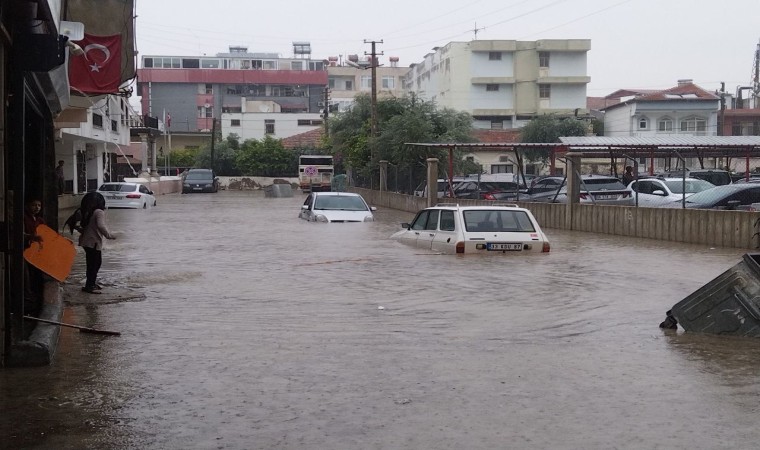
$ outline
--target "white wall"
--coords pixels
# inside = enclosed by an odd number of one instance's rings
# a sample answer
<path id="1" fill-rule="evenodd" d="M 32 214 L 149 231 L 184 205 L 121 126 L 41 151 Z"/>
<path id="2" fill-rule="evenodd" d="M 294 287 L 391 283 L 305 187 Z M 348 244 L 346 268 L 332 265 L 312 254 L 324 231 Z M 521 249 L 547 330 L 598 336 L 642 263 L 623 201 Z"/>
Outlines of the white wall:
<path id="1" fill-rule="evenodd" d="M 298 125 L 298 120 L 322 121 L 320 114 L 315 113 L 223 113 L 221 120 L 221 124 L 222 136 L 226 137 L 230 134 L 234 133 L 240 137 L 242 141 L 249 139 L 253 139 L 262 140 L 266 135 L 266 120 L 274 120 L 275 133 L 270 136 L 276 139 L 281 139 L 323 127 L 321 123 L 314 125 Z M 231 126 L 232 120 L 240 120 L 240 126 Z"/>
<path id="2" fill-rule="evenodd" d="M 549 76 L 557 77 L 566 76 L 587 76 L 587 52 L 550 52 L 549 72 Z"/>
<path id="3" fill-rule="evenodd" d="M 502 60 L 489 60 L 489 52 L 472 52 L 470 60 L 470 75 L 473 77 L 514 77 L 514 60 L 512 52 L 500 52 Z"/>
<path id="4" fill-rule="evenodd" d="M 586 103 L 586 84 L 551 84 L 550 108 L 555 109 L 565 109 L 584 108 Z"/>
<path id="5" fill-rule="evenodd" d="M 469 98 L 470 102 L 468 106 L 468 110 L 477 109 L 512 109 L 514 105 L 513 85 L 509 84 L 499 84 L 499 91 L 487 91 L 487 86 L 484 84 L 471 84 Z"/>

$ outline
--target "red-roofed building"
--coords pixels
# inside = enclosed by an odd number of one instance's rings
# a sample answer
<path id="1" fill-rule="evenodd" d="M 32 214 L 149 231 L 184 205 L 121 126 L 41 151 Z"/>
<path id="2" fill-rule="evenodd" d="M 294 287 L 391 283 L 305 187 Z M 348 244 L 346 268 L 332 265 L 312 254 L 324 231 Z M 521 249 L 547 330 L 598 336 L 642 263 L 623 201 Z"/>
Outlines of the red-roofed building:
<path id="1" fill-rule="evenodd" d="M 312 130 L 282 139 L 282 144 L 285 149 L 300 149 L 321 148 L 324 135 L 324 128 L 318 128 L 313 130 Z"/>

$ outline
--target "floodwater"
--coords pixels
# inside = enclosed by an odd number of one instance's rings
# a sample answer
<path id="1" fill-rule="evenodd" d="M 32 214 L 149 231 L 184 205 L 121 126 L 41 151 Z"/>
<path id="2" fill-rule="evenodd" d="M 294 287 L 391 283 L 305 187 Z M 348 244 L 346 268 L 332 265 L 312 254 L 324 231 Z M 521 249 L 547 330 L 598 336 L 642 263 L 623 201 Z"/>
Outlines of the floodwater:
<path id="1" fill-rule="evenodd" d="M 413 214 L 380 209 L 375 224 L 315 224 L 296 219 L 303 197 L 273 199 L 254 192 L 160 196 L 156 209 L 128 211 L 108 210 L 108 222 L 120 239 L 106 243 L 102 273 L 103 301 L 86 304 L 72 297 L 64 321 L 123 332 L 119 337 L 84 334 L 64 327 L 55 361 L 50 367 L 0 370 L 0 447 L 74 449 L 467 449 L 756 448 L 760 437 L 760 340 L 691 334 L 658 329 L 666 311 L 675 303 L 739 261 L 743 251 L 551 230 L 551 254 L 463 257 L 428 254 L 387 239 Z M 107 302 L 109 289 L 131 288 L 140 296 L 129 301 Z M 83 276 L 82 253 L 66 290 L 76 293 Z"/>

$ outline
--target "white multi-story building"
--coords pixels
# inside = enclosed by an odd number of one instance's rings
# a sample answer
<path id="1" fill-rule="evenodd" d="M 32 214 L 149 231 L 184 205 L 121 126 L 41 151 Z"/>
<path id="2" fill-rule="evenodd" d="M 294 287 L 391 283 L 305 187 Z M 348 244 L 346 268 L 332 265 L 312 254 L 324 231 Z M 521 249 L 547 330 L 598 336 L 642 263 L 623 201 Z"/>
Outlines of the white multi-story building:
<path id="1" fill-rule="evenodd" d="M 345 61 L 338 57 L 329 57 L 327 69 L 328 73 L 328 84 L 330 91 L 329 102 L 330 112 L 344 112 L 353 104 L 355 96 L 359 94 L 371 94 L 372 81 L 371 62 L 368 58 L 359 59 L 358 55 L 349 55 Z M 404 78 L 409 71 L 409 67 L 398 67 L 399 58 L 391 56 L 388 65 L 381 64 L 375 69 L 377 78 L 376 87 L 377 98 L 400 97 L 404 96 L 403 82 Z"/>
<path id="2" fill-rule="evenodd" d="M 587 53 L 590 49 L 590 40 L 549 40 L 527 41 L 503 40 L 476 40 L 469 42 L 452 42 L 426 55 L 422 62 L 412 65 L 404 80 L 404 91 L 417 95 L 426 100 L 434 101 L 440 106 L 468 112 L 474 117 L 474 127 L 484 129 L 500 129 L 519 128 L 532 118 L 543 114 L 586 115 L 586 88 L 591 79 L 587 74 Z"/>

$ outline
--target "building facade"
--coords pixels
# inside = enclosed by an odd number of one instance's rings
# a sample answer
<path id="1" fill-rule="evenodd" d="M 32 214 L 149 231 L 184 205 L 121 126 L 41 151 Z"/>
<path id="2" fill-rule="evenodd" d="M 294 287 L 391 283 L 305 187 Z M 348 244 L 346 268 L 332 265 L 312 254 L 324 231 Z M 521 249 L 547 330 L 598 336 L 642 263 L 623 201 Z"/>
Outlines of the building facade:
<path id="1" fill-rule="evenodd" d="M 470 113 L 474 119 L 474 127 L 482 129 L 503 129 L 518 128 L 536 116 L 545 114 L 586 115 L 586 88 L 591 79 L 587 74 L 587 53 L 590 49 L 590 40 L 549 40 L 527 41 L 503 40 L 476 40 L 469 42 L 452 42 L 426 55 L 422 62 L 412 65 L 404 80 L 403 91 L 437 103 L 439 107 L 446 107 Z"/>
<path id="2" fill-rule="evenodd" d="M 327 66 L 329 94 L 328 103 L 330 113 L 346 111 L 353 103 L 356 95 L 363 94 L 370 95 L 372 86 L 371 61 L 367 58 L 361 59 L 356 55 L 350 55 L 344 60 L 340 57 L 329 57 Z M 376 74 L 377 79 L 376 92 L 378 98 L 402 97 L 406 94 L 403 88 L 404 79 L 411 68 L 398 66 L 399 58 L 391 56 L 385 65 L 379 57 L 377 61 Z"/>
<path id="3" fill-rule="evenodd" d="M 261 138 L 267 135 L 282 139 L 290 129 L 283 124 L 308 119 L 309 125 L 302 129 L 294 128 L 300 132 L 307 131 L 317 124 L 324 99 L 328 79 L 324 61 L 311 59 L 310 44 L 303 42 L 293 42 L 294 57 L 283 58 L 273 53 L 249 53 L 247 47 L 231 46 L 228 53 L 220 53 L 214 56 L 142 56 L 142 68 L 138 70 L 138 92 L 143 112 L 156 117 L 171 117 L 171 124 L 166 127 L 171 131 L 210 132 L 216 122 L 224 136 L 234 133 L 244 138 Z M 296 115 L 307 115 L 302 118 Z"/>

